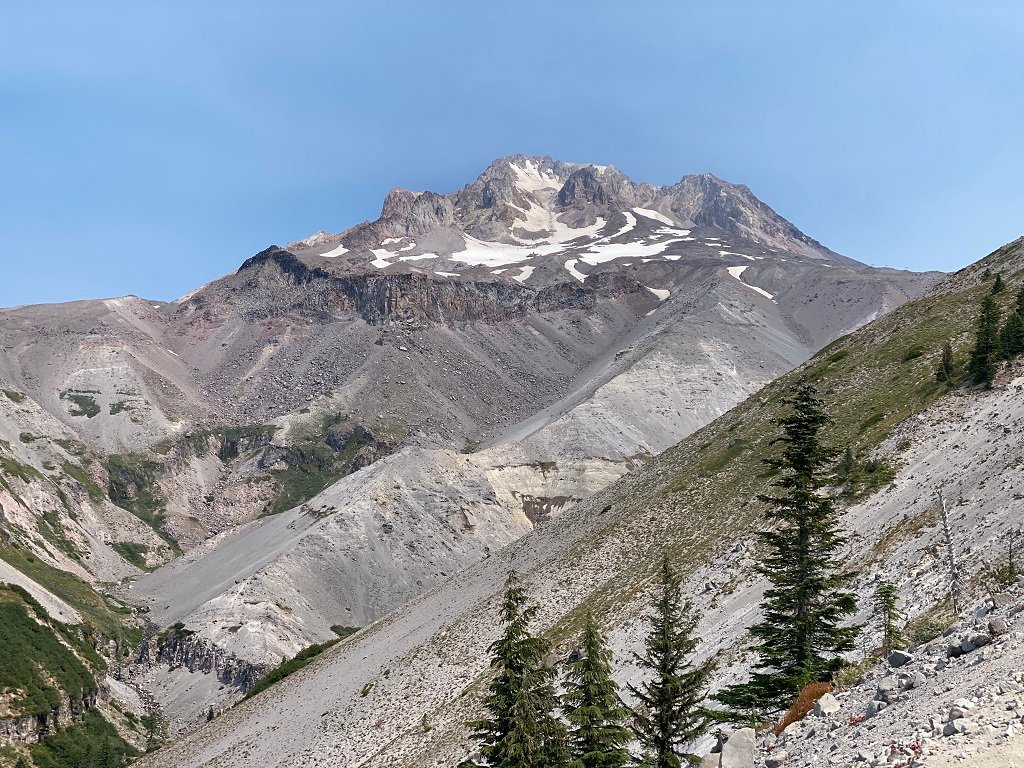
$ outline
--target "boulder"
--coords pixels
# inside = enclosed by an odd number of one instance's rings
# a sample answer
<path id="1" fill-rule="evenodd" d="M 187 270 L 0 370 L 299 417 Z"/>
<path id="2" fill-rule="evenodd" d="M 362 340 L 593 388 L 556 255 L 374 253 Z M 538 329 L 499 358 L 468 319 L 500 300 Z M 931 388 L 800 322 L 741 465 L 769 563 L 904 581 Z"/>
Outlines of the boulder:
<path id="1" fill-rule="evenodd" d="M 989 634 L 996 635 L 1004 634 L 1008 628 L 1006 621 L 1001 618 L 994 618 L 989 621 L 988 626 Z"/>
<path id="2" fill-rule="evenodd" d="M 888 704 L 884 701 L 880 701 L 876 700 L 871 702 L 867 705 L 866 714 L 868 717 L 872 717 L 885 708 Z"/>
<path id="3" fill-rule="evenodd" d="M 716 753 L 711 753 L 702 757 L 698 768 L 720 768 L 720 754 Z"/>
<path id="4" fill-rule="evenodd" d="M 964 652 L 959 641 L 955 643 L 951 643 L 947 648 L 947 657 L 954 658 L 961 656 Z"/>
<path id="5" fill-rule="evenodd" d="M 943 727 L 943 736 L 951 736 L 957 734 L 967 734 L 976 732 L 978 728 L 977 724 L 966 718 L 959 718 L 949 722 Z"/>
<path id="6" fill-rule="evenodd" d="M 785 751 L 779 751 L 765 758 L 765 768 L 781 768 L 788 757 L 788 753 Z"/>
<path id="7" fill-rule="evenodd" d="M 895 702 L 899 697 L 898 691 L 900 687 L 898 681 L 892 677 L 885 677 L 878 681 L 875 699 L 890 704 Z"/>
<path id="8" fill-rule="evenodd" d="M 830 693 L 826 693 L 818 699 L 813 708 L 813 714 L 818 717 L 827 717 L 839 711 L 840 705 L 837 699 Z"/>
<path id="9" fill-rule="evenodd" d="M 720 768 L 752 768 L 754 763 L 756 739 L 754 728 L 744 728 L 736 731 L 732 734 L 722 747 Z"/>
<path id="10" fill-rule="evenodd" d="M 901 680 L 901 684 L 902 690 L 910 690 L 924 685 L 927 681 L 926 677 L 921 671 L 916 671 L 911 674 L 903 677 Z"/>
<path id="11" fill-rule="evenodd" d="M 1012 597 L 1006 593 L 998 593 L 991 596 L 991 603 L 995 609 L 1001 609 L 1012 602 Z"/>
<path id="12" fill-rule="evenodd" d="M 893 677 L 884 677 L 879 680 L 877 684 L 877 692 L 880 694 L 893 692 L 898 690 L 898 681 Z"/>
<path id="13" fill-rule="evenodd" d="M 969 700 L 965 699 L 958 699 L 953 702 L 948 718 L 949 722 L 967 717 L 971 710 L 975 709 L 975 704 Z"/>
<path id="14" fill-rule="evenodd" d="M 887 658 L 890 667 L 895 668 L 901 667 L 913 661 L 914 660 L 914 656 L 906 651 L 897 649 L 892 651 Z"/>

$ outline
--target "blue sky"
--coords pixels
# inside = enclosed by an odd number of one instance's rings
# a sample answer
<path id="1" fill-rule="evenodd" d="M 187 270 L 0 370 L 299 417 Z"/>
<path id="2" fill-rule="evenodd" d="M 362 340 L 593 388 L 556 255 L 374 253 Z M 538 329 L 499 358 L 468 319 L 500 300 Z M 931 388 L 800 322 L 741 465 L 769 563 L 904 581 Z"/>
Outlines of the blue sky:
<path id="1" fill-rule="evenodd" d="M 472 179 L 495 157 L 520 152 L 615 165 L 637 180 L 671 184 L 684 174 L 707 171 L 743 184 L 810 235 L 838 251 L 866 262 L 913 268 L 955 269 L 1024 233 L 1024 16 L 1020 3 L 633 2 L 243 2 L 37 2 L 0 7 L 1 306 L 128 294 L 168 300 L 234 268 L 263 247 L 375 217 L 388 187 L 451 191 Z"/>

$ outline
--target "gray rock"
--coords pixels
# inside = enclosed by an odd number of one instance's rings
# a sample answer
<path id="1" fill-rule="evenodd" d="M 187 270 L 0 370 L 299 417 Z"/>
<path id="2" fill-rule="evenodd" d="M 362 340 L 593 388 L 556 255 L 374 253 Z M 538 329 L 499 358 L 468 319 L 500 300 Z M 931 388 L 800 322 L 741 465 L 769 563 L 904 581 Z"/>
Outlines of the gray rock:
<path id="1" fill-rule="evenodd" d="M 991 634 L 997 635 L 1005 633 L 1008 629 L 1006 621 L 1001 618 L 992 618 L 988 624 L 988 629 Z"/>
<path id="2" fill-rule="evenodd" d="M 901 690 L 910 690 L 925 684 L 927 680 L 926 676 L 921 671 L 917 671 L 901 678 Z"/>
<path id="3" fill-rule="evenodd" d="M 781 736 L 787 739 L 792 739 L 799 738 L 802 732 L 802 728 L 800 722 L 793 722 L 782 731 Z"/>
<path id="4" fill-rule="evenodd" d="M 960 648 L 963 653 L 969 653 L 976 650 L 977 646 L 972 642 L 971 638 L 965 637 L 960 641 Z"/>
<path id="5" fill-rule="evenodd" d="M 754 728 L 744 728 L 736 731 L 732 734 L 722 747 L 720 768 L 752 768 L 754 762 L 756 739 Z"/>
<path id="6" fill-rule="evenodd" d="M 978 725 L 972 721 L 966 718 L 959 718 L 949 722 L 943 727 L 943 736 L 951 736 L 957 734 L 967 734 L 976 732 L 978 729 Z"/>
<path id="7" fill-rule="evenodd" d="M 716 753 L 711 753 L 701 758 L 699 765 L 699 768 L 719 768 L 720 764 L 720 754 Z"/>
<path id="8" fill-rule="evenodd" d="M 954 701 L 947 719 L 951 722 L 960 719 L 967 717 L 971 710 L 975 709 L 975 705 L 967 699 L 958 699 Z"/>
<path id="9" fill-rule="evenodd" d="M 788 753 L 784 750 L 775 753 L 765 758 L 765 768 L 780 768 L 785 762 L 788 757 Z"/>
<path id="10" fill-rule="evenodd" d="M 839 711 L 840 705 L 837 699 L 830 693 L 825 693 L 815 704 L 813 710 L 813 714 L 818 717 L 827 717 Z"/>
<path id="11" fill-rule="evenodd" d="M 947 648 L 947 657 L 954 658 L 961 656 L 964 653 L 961 642 L 957 642 L 955 643 L 951 643 Z"/>
<path id="12" fill-rule="evenodd" d="M 876 700 L 871 702 L 867 705 L 866 714 L 869 718 L 874 716 L 888 705 L 885 701 L 880 701 Z"/>
<path id="13" fill-rule="evenodd" d="M 1001 609 L 1012 602 L 1012 598 L 1009 594 L 1003 593 L 999 593 L 992 595 L 991 600 L 992 604 L 995 609 Z"/>
<path id="14" fill-rule="evenodd" d="M 914 656 L 906 651 L 897 649 L 892 651 L 887 658 L 889 665 L 893 668 L 899 668 L 913 661 L 914 660 Z"/>
<path id="15" fill-rule="evenodd" d="M 899 687 L 898 682 L 894 677 L 884 677 L 879 680 L 877 684 L 877 694 L 890 693 L 897 691 Z"/>

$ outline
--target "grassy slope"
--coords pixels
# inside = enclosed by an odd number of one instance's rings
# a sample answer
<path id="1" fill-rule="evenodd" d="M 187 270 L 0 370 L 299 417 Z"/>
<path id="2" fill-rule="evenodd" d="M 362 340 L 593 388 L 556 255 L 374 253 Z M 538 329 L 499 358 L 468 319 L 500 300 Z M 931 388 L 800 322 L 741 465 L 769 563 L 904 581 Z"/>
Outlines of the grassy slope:
<path id="1" fill-rule="evenodd" d="M 631 508 L 634 514 L 614 516 L 615 524 L 597 532 L 591 547 L 606 538 L 631 542 L 628 565 L 593 594 L 581 607 L 607 611 L 622 605 L 651 582 L 660 551 L 667 546 L 684 568 L 696 567 L 725 542 L 730 542 L 759 525 L 761 507 L 755 497 L 766 490 L 770 477 L 761 460 L 770 453 L 777 430 L 772 421 L 782 413 L 781 399 L 796 381 L 806 376 L 817 384 L 835 422 L 827 437 L 839 449 L 847 445 L 863 455 L 884 440 L 900 422 L 928 407 L 948 389 L 933 377 L 944 341 L 951 340 L 960 368 L 966 363 L 981 298 L 989 292 L 991 281 L 983 278 L 985 270 L 1002 271 L 1008 287 L 998 297 L 1005 309 L 1013 302 L 1024 277 L 1024 243 L 1018 240 L 954 275 L 927 296 L 907 304 L 869 326 L 834 342 L 801 368 L 778 379 L 728 413 L 660 456 L 652 476 L 612 491 L 613 505 Z M 556 639 L 575 632 L 581 610 L 571 612 L 553 631 Z"/>

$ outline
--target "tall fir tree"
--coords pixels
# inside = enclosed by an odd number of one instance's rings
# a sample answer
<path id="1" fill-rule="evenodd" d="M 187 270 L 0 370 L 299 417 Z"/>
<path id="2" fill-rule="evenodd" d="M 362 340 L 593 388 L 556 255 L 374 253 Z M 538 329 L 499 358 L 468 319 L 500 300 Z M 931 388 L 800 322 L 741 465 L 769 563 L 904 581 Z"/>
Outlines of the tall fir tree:
<path id="1" fill-rule="evenodd" d="M 620 699 L 617 685 L 611 675 L 612 656 L 592 615 L 588 612 L 585 619 L 580 658 L 570 663 L 564 683 L 563 709 L 569 724 L 568 744 L 571 757 L 569 768 L 622 768 L 630 763 L 631 757 L 627 747 L 633 739 L 632 733 L 626 726 L 630 714 Z"/>
<path id="2" fill-rule="evenodd" d="M 971 353 L 969 371 L 975 382 L 990 387 L 994 379 L 997 361 L 1001 358 L 1000 325 L 1000 312 L 992 295 L 986 295 L 983 299 L 976 329 L 975 345 Z"/>
<path id="3" fill-rule="evenodd" d="M 1005 286 L 1001 273 L 996 273 L 995 279 L 992 286 L 991 291 L 992 294 L 997 294 L 1003 291 Z"/>
<path id="4" fill-rule="evenodd" d="M 1024 285 L 1022 285 L 1018 293 L 1015 306 L 1011 308 L 1010 312 L 1000 332 L 1001 353 L 1004 358 L 1012 359 L 1024 353 Z"/>
<path id="5" fill-rule="evenodd" d="M 665 555 L 662 562 L 660 590 L 649 621 L 650 627 L 643 655 L 635 655 L 640 668 L 652 673 L 652 677 L 640 686 L 628 686 L 638 703 L 634 713 L 634 727 L 645 756 L 644 766 L 652 768 L 678 768 L 682 766 L 682 749 L 705 732 L 710 722 L 710 716 L 704 705 L 709 679 L 715 668 L 711 659 L 695 666 L 690 660 L 697 642 L 692 635 L 696 622 L 691 613 L 689 604 L 683 602 L 680 578 Z"/>
<path id="6" fill-rule="evenodd" d="M 1024 353 L 1024 317 L 1018 312 L 1010 312 L 1000 332 L 1000 340 L 1002 357 L 1006 359 L 1012 359 Z"/>
<path id="7" fill-rule="evenodd" d="M 875 608 L 881 625 L 882 635 L 882 652 L 887 655 L 891 650 L 904 647 L 906 641 L 899 625 L 899 615 L 897 609 L 898 590 L 892 582 L 884 581 L 875 589 Z"/>
<path id="8" fill-rule="evenodd" d="M 512 571 L 507 578 L 501 616 L 505 628 L 502 636 L 489 647 L 491 666 L 495 673 L 483 702 L 489 717 L 470 723 L 474 740 L 478 743 L 481 762 L 465 761 L 462 766 L 486 766 L 496 768 L 564 768 L 567 761 L 565 725 L 556 716 L 557 697 L 553 681 L 554 672 L 543 664 L 549 649 L 547 642 L 530 634 L 529 625 L 536 613 L 536 607 L 530 604 L 516 573 Z"/>
<path id="9" fill-rule="evenodd" d="M 822 444 L 819 433 L 830 421 L 813 385 L 801 381 L 784 401 L 793 411 L 775 421 L 784 433 L 774 441 L 782 446 L 781 455 L 763 460 L 782 475 L 771 484 L 778 492 L 758 497 L 768 505 L 765 515 L 773 528 L 760 534 L 765 553 L 757 569 L 771 583 L 764 596 L 762 620 L 751 629 L 759 659 L 750 681 L 732 686 L 715 696 L 738 716 L 755 720 L 788 707 L 800 688 L 807 683 L 829 680 L 842 664 L 839 654 L 853 649 L 859 626 L 841 626 L 842 621 L 856 612 L 856 596 L 846 589 L 854 577 L 838 560 L 846 539 L 839 529 L 838 514 L 830 497 L 822 493 L 834 451 Z"/>
<path id="10" fill-rule="evenodd" d="M 940 362 L 936 370 L 935 376 L 938 381 L 950 384 L 954 382 L 956 374 L 956 368 L 954 355 L 951 342 L 947 340 L 944 344 L 941 353 Z"/>

